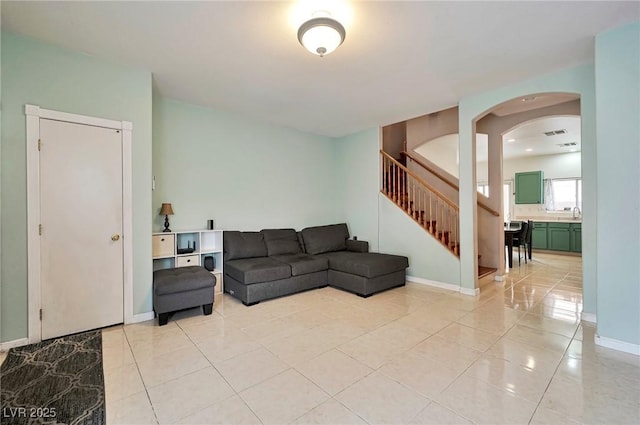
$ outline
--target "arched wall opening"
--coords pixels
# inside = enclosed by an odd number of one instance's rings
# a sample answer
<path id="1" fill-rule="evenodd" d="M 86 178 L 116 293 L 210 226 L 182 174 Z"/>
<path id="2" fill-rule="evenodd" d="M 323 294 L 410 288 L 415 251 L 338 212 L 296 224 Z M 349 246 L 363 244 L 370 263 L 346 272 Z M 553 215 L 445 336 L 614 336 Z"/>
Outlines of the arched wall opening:
<path id="1" fill-rule="evenodd" d="M 529 137 L 525 144 L 534 148 L 527 148 L 528 152 L 517 152 L 513 145 L 526 141 L 513 139 L 513 144 L 504 141 L 504 135 L 511 134 L 514 130 L 535 123 L 541 128 L 548 128 L 552 132 L 554 121 L 549 117 L 580 116 L 580 100 L 578 95 L 565 93 L 538 93 L 512 99 L 495 106 L 484 113 L 481 118 L 474 121 L 475 132 L 489 135 L 487 162 L 479 161 L 476 156 L 476 186 L 482 186 L 484 195 L 477 195 L 494 210 L 500 212 L 498 218 L 478 209 L 476 219 L 478 224 L 477 239 L 478 252 L 482 254 L 483 262 L 498 269 L 496 276 L 499 281 L 510 269 L 505 263 L 503 222 L 510 220 L 546 220 L 545 204 L 515 204 L 513 196 L 505 197 L 505 185 L 510 186 L 509 190 L 515 190 L 513 167 L 508 167 L 505 174 L 505 149 L 512 156 L 524 159 L 520 161 L 511 161 L 523 168 L 515 172 L 542 171 L 551 168 L 545 156 L 540 156 L 538 161 L 526 161 L 525 158 L 535 156 L 534 152 L 546 154 L 561 154 L 569 150 L 552 145 L 553 140 L 564 140 L 568 137 L 581 138 L 580 129 L 570 128 L 572 134 L 546 136 L 540 129 L 540 137 Z M 523 99 L 540 99 L 539 103 L 531 100 L 527 108 L 522 107 Z"/>
<path id="2" fill-rule="evenodd" d="M 461 166 L 460 187 L 461 277 L 461 285 L 470 289 L 479 287 L 474 271 L 477 266 L 478 239 L 477 230 L 483 223 L 478 221 L 476 209 L 477 198 L 476 165 L 475 151 L 473 142 L 476 131 L 487 132 L 482 127 L 484 118 L 512 100 L 548 94 L 563 94 L 574 98 L 576 112 L 582 116 L 581 129 L 582 147 L 581 151 L 583 190 L 583 203 L 586 211 L 583 215 L 583 271 L 584 311 L 588 314 L 595 312 L 596 282 L 595 218 L 596 157 L 595 140 L 595 93 L 593 85 L 593 66 L 583 66 L 464 98 L 459 103 L 460 162 Z M 502 163 L 491 168 L 492 179 L 502 183 Z M 503 223 L 501 218 L 495 225 L 500 228 L 497 238 L 505 238 L 502 229 Z M 505 246 L 499 242 L 491 245 L 500 246 L 500 253 Z M 501 150 L 501 144 L 497 143 L 494 147 Z M 503 131 L 508 130 L 512 126 L 504 126 Z M 502 205 L 495 205 L 501 210 Z"/>

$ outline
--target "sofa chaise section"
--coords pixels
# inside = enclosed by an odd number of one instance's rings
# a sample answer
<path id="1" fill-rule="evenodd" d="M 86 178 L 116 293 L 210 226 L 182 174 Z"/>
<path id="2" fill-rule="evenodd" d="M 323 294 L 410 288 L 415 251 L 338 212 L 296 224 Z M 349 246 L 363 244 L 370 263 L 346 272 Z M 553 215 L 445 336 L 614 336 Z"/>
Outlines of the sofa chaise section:
<path id="1" fill-rule="evenodd" d="M 303 241 L 308 253 L 314 254 L 314 257 L 327 259 L 329 268 L 328 273 L 328 281 L 330 286 L 342 289 L 364 297 L 367 297 L 384 290 L 405 285 L 405 272 L 408 265 L 408 257 L 402 256 L 368 252 L 368 243 L 363 241 L 349 240 L 349 233 L 345 223 L 327 226 L 321 226 L 303 229 L 301 232 Z"/>

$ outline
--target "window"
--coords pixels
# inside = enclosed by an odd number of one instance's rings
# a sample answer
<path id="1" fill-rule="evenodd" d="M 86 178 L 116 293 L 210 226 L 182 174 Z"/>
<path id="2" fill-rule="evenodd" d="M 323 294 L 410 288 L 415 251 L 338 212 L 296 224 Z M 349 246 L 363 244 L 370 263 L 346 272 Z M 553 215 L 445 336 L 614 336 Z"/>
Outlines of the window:
<path id="1" fill-rule="evenodd" d="M 513 192 L 512 187 L 513 181 L 509 180 L 510 181 L 504 181 L 503 186 L 503 212 L 505 220 L 509 220 L 513 216 L 513 212 L 512 207 L 514 203 L 513 200 Z"/>
<path id="2" fill-rule="evenodd" d="M 503 211 L 505 219 L 512 217 L 513 193 L 512 187 L 513 181 L 508 180 L 503 182 L 503 201 L 504 211 Z M 477 185 L 477 192 L 489 198 L 489 183 L 482 183 Z"/>
<path id="3" fill-rule="evenodd" d="M 478 184 L 477 186 L 477 192 L 487 197 L 489 197 L 489 185 L 488 183 L 486 184 Z"/>
<path id="4" fill-rule="evenodd" d="M 582 208 L 582 183 L 580 178 L 572 178 L 568 179 L 550 179 L 545 182 L 545 208 L 549 211 L 572 211 L 575 207 Z"/>

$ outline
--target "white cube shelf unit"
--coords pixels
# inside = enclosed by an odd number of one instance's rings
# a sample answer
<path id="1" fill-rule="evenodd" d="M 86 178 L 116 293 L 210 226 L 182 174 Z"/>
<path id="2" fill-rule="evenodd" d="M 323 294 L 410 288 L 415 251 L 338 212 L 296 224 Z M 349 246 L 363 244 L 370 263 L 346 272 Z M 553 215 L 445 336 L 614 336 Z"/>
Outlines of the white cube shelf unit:
<path id="1" fill-rule="evenodd" d="M 223 230 L 192 230 L 186 231 L 152 233 L 152 240 L 153 270 L 191 266 L 205 266 L 205 257 L 212 256 L 214 261 L 214 270 L 210 272 L 215 275 L 217 280 L 215 293 L 220 295 L 223 291 Z M 192 252 L 183 252 L 183 250 L 191 251 Z"/>

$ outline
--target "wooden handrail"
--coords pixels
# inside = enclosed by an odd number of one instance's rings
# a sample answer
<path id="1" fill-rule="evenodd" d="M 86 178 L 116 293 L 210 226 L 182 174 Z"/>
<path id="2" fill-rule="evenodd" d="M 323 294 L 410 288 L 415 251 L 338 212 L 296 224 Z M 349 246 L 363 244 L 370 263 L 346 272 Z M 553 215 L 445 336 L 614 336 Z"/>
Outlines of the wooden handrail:
<path id="1" fill-rule="evenodd" d="M 459 191 L 459 186 L 447 179 L 444 175 L 433 168 L 424 163 L 410 153 L 406 151 L 402 151 L 401 154 L 409 158 L 415 162 L 423 168 L 433 174 L 445 183 L 457 191 Z"/>
<path id="2" fill-rule="evenodd" d="M 434 175 L 442 181 L 454 189 L 459 192 L 459 187 L 454 183 L 450 181 L 444 176 L 439 172 L 432 167 L 429 166 L 424 163 L 407 151 L 406 150 L 401 152 L 402 155 L 404 155 L 410 159 L 415 162 L 424 169 Z M 492 214 L 494 216 L 500 216 L 499 212 L 485 205 L 478 200 L 477 203 L 480 207 Z"/>
<path id="3" fill-rule="evenodd" d="M 380 150 L 380 153 L 394 164 L 418 181 L 419 183 L 423 185 L 440 198 L 451 207 L 456 211 L 460 211 L 458 205 L 432 186 L 426 182 L 419 176 L 415 173 L 410 170 L 399 162 L 394 158 L 382 150 Z"/>

